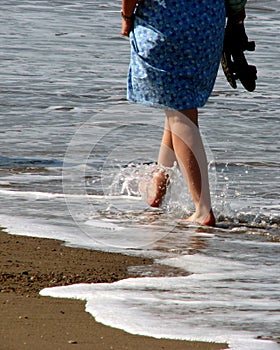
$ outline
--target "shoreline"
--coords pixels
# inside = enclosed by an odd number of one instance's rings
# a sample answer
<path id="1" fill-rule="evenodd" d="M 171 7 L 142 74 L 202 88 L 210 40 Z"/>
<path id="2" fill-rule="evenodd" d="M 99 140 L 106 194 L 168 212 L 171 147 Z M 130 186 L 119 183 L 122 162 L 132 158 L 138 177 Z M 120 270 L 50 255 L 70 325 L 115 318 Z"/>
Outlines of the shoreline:
<path id="1" fill-rule="evenodd" d="M 228 348 L 226 344 L 221 344 L 163 339 L 159 339 L 138 335 L 133 335 L 121 330 L 109 327 L 98 323 L 89 313 L 85 312 L 85 301 L 70 299 L 60 299 L 40 296 L 38 291 L 48 287 L 66 285 L 77 283 L 94 283 L 111 282 L 130 277 L 128 270 L 129 266 L 151 265 L 153 260 L 145 258 L 128 256 L 117 253 L 109 253 L 65 246 L 62 241 L 50 239 L 30 237 L 9 234 L 0 229 L 0 264 L 1 268 L 0 281 L 0 299 L 1 309 L 0 336 L 5 350 L 16 350 L 20 348 L 41 350 L 67 350 L 73 348 L 77 350 L 106 350 L 111 349 L 120 350 L 124 349 L 133 350 L 160 350 L 164 349 L 177 350 L 219 350 Z"/>

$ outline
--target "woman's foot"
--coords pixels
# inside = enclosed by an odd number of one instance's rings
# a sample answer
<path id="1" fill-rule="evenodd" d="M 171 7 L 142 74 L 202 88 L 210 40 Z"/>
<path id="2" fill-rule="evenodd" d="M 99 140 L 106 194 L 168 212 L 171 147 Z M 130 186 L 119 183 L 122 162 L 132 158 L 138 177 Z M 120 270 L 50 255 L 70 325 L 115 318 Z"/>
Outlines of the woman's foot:
<path id="1" fill-rule="evenodd" d="M 140 191 L 145 193 L 146 200 L 148 204 L 152 207 L 160 207 L 161 204 L 164 197 L 166 193 L 168 182 L 168 175 L 163 172 L 165 171 L 159 171 L 155 173 L 154 174 L 152 180 L 147 185 L 145 189 L 141 186 Z"/>
<path id="2" fill-rule="evenodd" d="M 214 227 L 216 223 L 215 217 L 213 213 L 212 208 L 209 213 L 205 215 L 199 215 L 196 213 L 193 214 L 188 218 L 182 221 L 188 222 L 199 223 L 197 224 Z"/>

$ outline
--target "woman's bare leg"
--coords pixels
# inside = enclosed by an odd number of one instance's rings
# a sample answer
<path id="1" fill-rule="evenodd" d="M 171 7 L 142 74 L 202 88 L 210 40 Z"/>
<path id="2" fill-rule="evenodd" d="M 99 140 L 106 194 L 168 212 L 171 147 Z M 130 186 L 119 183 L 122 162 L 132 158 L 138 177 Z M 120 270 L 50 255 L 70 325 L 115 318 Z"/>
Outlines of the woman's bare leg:
<path id="1" fill-rule="evenodd" d="M 164 197 L 166 193 L 167 188 L 169 179 L 164 169 L 154 172 L 152 181 L 149 185 L 149 187 L 147 190 L 148 195 L 147 196 L 147 202 L 150 206 L 155 207 L 159 207 L 161 204 Z M 172 140 L 170 128 L 168 124 L 168 119 L 166 118 L 165 126 L 164 130 L 160 149 L 158 157 L 158 164 L 164 167 L 172 167 L 176 159 L 173 148 L 172 144 Z"/>
<path id="2" fill-rule="evenodd" d="M 172 139 L 172 135 L 170 127 L 168 118 L 166 117 L 164 130 L 158 157 L 158 164 L 163 166 L 166 167 L 171 167 L 175 165 L 173 164 L 177 161 L 173 147 Z"/>
<path id="3" fill-rule="evenodd" d="M 173 149 L 183 175 L 187 183 L 189 190 L 194 202 L 196 210 L 194 214 L 185 221 L 197 222 L 204 225 L 215 226 L 215 218 L 212 211 L 209 186 L 207 161 L 205 152 L 198 126 L 198 116 L 197 109 L 188 109 L 190 110 L 178 111 L 170 110 L 166 111 L 167 120 L 166 127 L 168 130 L 164 132 L 163 144 L 171 148 L 171 152 Z M 165 165 L 165 157 L 160 155 L 159 159 L 161 164 Z M 160 153 L 161 155 L 162 146 Z"/>
<path id="4" fill-rule="evenodd" d="M 204 225 L 215 226 L 215 218 L 212 211 L 209 186 L 207 161 L 205 152 L 198 126 L 198 116 L 197 109 L 190 109 L 183 111 L 166 111 L 166 119 L 164 132 L 158 158 L 158 164 L 167 167 L 172 167 L 175 161 L 177 161 L 185 179 L 194 202 L 196 210 L 194 214 L 189 217 L 186 221 L 193 222 L 197 222 Z M 159 171 L 154 175 L 148 200 L 148 204 L 154 207 L 159 207 L 165 194 L 168 180 L 164 171 Z"/>

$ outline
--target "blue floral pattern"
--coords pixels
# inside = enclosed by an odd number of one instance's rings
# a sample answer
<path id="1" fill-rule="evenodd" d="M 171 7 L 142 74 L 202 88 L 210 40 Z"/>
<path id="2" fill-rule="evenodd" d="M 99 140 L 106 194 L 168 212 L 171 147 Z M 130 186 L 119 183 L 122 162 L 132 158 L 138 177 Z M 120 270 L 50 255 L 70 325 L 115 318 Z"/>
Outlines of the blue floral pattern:
<path id="1" fill-rule="evenodd" d="M 205 104 L 212 91 L 217 74 L 222 50 L 225 19 L 225 10 L 224 1 L 220 0 L 142 0 L 137 7 L 134 28 L 130 34 L 131 50 L 131 57 L 128 78 L 127 98 L 132 101 L 160 108 L 181 110 L 190 108 L 201 107 Z"/>

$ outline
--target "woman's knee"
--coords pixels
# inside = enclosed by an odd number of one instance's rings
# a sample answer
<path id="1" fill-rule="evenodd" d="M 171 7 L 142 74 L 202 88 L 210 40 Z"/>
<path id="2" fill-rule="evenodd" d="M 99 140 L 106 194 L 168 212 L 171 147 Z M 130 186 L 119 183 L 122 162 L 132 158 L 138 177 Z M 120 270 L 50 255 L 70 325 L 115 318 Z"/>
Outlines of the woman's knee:
<path id="1" fill-rule="evenodd" d="M 192 108 L 194 109 L 181 110 L 179 111 L 173 110 L 169 110 L 165 111 L 168 121 L 168 122 L 170 126 L 176 124 L 188 124 L 191 122 L 192 126 L 193 124 L 197 126 L 198 126 L 198 112 L 196 108 Z"/>

